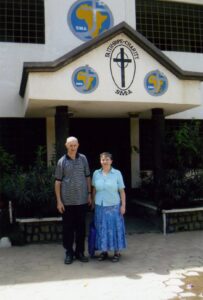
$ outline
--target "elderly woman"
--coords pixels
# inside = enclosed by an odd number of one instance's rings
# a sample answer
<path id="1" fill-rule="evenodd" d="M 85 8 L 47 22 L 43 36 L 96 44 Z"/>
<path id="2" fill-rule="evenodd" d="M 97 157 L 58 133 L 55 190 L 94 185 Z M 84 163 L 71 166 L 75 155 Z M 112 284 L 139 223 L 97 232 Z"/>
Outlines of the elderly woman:
<path id="1" fill-rule="evenodd" d="M 122 175 L 120 171 L 112 167 L 112 155 L 107 152 L 102 152 L 100 156 L 101 169 L 99 169 L 94 172 L 92 180 L 93 192 L 92 196 L 94 200 L 95 206 L 95 216 L 96 238 L 96 249 L 100 250 L 101 252 L 97 260 L 102 261 L 108 258 L 108 251 L 113 251 L 114 253 L 112 260 L 112 262 L 118 262 L 120 257 L 120 250 L 126 248 L 124 219 L 123 216 L 125 214 L 126 206 L 126 198 L 124 188 L 125 188 Z"/>

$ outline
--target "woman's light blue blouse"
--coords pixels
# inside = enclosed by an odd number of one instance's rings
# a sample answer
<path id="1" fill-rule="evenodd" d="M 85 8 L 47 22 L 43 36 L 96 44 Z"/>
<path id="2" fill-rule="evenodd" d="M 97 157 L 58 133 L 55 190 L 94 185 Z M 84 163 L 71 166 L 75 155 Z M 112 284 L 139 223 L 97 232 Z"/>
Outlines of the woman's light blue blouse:
<path id="1" fill-rule="evenodd" d="M 125 188 L 122 175 L 120 171 L 116 169 L 112 168 L 111 169 L 107 175 L 103 175 L 102 169 L 97 170 L 93 173 L 92 184 L 96 191 L 95 200 L 95 204 L 98 205 L 107 206 L 111 206 L 120 204 L 120 197 L 119 190 L 123 189 Z"/>

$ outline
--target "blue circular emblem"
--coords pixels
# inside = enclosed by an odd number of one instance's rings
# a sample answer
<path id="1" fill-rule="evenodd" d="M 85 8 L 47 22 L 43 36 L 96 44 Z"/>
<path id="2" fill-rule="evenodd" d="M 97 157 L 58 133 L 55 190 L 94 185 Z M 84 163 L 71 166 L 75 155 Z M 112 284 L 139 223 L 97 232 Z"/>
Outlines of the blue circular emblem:
<path id="1" fill-rule="evenodd" d="M 150 72 L 145 76 L 144 83 L 145 88 L 150 95 L 155 96 L 160 96 L 164 94 L 167 91 L 168 87 L 168 80 L 166 76 L 158 70 L 155 70 Z"/>
<path id="2" fill-rule="evenodd" d="M 98 0 L 79 0 L 74 3 L 71 7 L 68 13 L 68 23 L 73 34 L 83 41 L 88 41 L 99 35 L 113 26 L 113 17 L 111 12 L 107 5 L 102 2 Z"/>
<path id="3" fill-rule="evenodd" d="M 91 68 L 87 65 L 78 68 L 74 71 L 72 77 L 72 81 L 73 85 L 78 92 L 86 94 L 92 92 L 97 88 L 99 81 L 97 73 Z"/>

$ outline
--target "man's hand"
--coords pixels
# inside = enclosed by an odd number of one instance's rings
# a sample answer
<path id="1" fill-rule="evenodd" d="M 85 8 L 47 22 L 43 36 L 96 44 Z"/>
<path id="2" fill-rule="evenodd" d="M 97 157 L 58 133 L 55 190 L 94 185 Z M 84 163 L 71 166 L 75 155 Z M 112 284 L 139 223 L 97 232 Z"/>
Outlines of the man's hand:
<path id="1" fill-rule="evenodd" d="M 60 201 L 58 202 L 57 203 L 57 209 L 59 212 L 59 213 L 63 214 L 65 210 L 65 208 L 62 202 Z"/>
<path id="2" fill-rule="evenodd" d="M 92 199 L 91 194 L 88 194 L 88 206 L 91 206 L 92 204 Z"/>

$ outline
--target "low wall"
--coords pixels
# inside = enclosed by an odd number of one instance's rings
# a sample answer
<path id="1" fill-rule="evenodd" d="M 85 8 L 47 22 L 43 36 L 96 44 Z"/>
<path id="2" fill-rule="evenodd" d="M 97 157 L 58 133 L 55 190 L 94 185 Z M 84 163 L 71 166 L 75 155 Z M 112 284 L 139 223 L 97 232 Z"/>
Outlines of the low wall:
<path id="1" fill-rule="evenodd" d="M 150 218 L 151 219 L 155 218 L 155 222 L 158 222 L 160 224 L 157 224 L 164 234 L 177 232 L 182 231 L 203 230 L 203 207 L 193 208 L 178 209 L 164 210 L 161 211 L 162 215 L 162 223 L 160 217 L 158 218 L 156 217 L 158 213 L 155 207 L 139 201 L 136 204 L 142 207 L 144 210 L 151 211 Z M 16 219 L 20 232 L 23 236 L 24 242 L 27 243 L 37 243 L 58 242 L 62 242 L 62 225 L 61 218 L 52 218 L 36 219 Z"/>
<path id="2" fill-rule="evenodd" d="M 157 207 L 151 204 L 144 202 L 140 200 L 134 199 L 133 203 L 138 207 L 140 207 L 142 212 L 142 216 L 150 218 L 150 220 L 154 220 L 157 224 L 164 234 L 182 231 L 203 230 L 203 206 L 197 207 L 186 208 L 178 209 L 163 210 L 160 212 L 158 212 Z M 162 216 L 162 221 L 161 218 L 161 214 Z"/>
<path id="3" fill-rule="evenodd" d="M 16 222 L 18 223 L 18 227 L 21 233 L 23 233 L 25 243 L 38 243 L 57 242 L 61 242 L 62 240 L 62 225 L 61 218 L 47 218 L 43 219 L 17 219 Z"/>
<path id="4" fill-rule="evenodd" d="M 203 229 L 203 212 L 202 210 L 198 210 L 194 211 L 190 210 L 192 211 L 185 211 L 170 213 L 166 214 L 166 224 L 165 233 L 170 233 L 182 231 L 186 231 L 201 230 Z"/>

